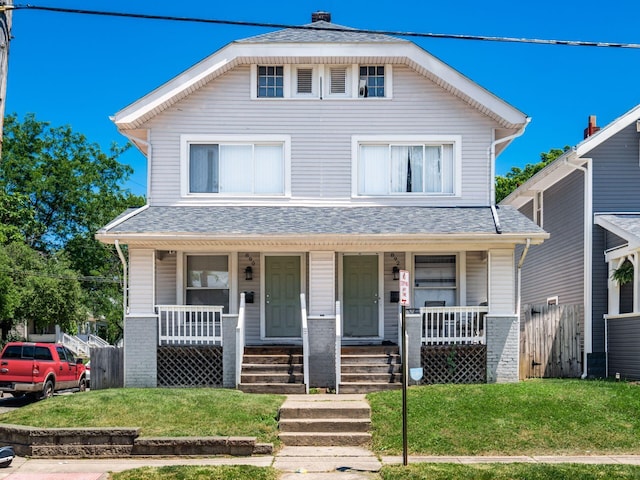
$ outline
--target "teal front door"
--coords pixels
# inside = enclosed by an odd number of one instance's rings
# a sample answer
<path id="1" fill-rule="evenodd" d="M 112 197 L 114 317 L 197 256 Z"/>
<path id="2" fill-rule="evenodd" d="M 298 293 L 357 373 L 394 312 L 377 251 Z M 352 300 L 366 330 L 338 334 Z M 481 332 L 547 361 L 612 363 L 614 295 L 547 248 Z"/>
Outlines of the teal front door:
<path id="1" fill-rule="evenodd" d="M 266 256 L 265 261 L 265 336 L 272 338 L 301 337 L 300 281 L 301 277 L 301 265 L 299 256 Z"/>
<path id="2" fill-rule="evenodd" d="M 378 262 L 378 255 L 344 255 L 343 260 L 343 328 L 345 337 L 379 337 L 379 327 Z"/>

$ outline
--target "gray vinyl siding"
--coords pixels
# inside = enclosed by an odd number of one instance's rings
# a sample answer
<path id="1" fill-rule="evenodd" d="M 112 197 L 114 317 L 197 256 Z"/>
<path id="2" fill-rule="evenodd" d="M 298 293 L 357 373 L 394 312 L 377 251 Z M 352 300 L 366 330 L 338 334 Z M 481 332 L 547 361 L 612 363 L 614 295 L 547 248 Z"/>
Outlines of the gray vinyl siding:
<path id="1" fill-rule="evenodd" d="M 398 331 L 399 303 L 390 303 L 390 291 L 399 291 L 399 280 L 393 280 L 392 268 L 397 265 L 399 269 L 406 269 L 405 257 L 405 253 L 401 252 L 385 252 L 384 257 L 384 339 L 398 344 Z"/>
<path id="2" fill-rule="evenodd" d="M 623 379 L 636 380 L 640 380 L 640 317 L 630 317 L 608 320 L 608 376 L 614 376 L 618 372 Z"/>
<path id="3" fill-rule="evenodd" d="M 254 303 L 249 303 L 245 305 L 245 343 L 249 345 L 261 344 L 260 335 L 260 308 L 261 304 L 260 287 L 260 280 L 261 274 L 260 265 L 260 253 L 256 252 L 251 253 L 247 252 L 240 252 L 238 255 L 238 297 L 240 292 L 254 292 Z M 245 280 L 245 267 L 251 266 L 253 271 L 252 280 Z"/>
<path id="4" fill-rule="evenodd" d="M 490 167 L 487 153 L 496 123 L 406 66 L 393 65 L 393 99 L 306 100 L 302 99 L 250 100 L 250 66 L 239 66 L 187 97 L 153 119 L 145 127 L 150 128 L 153 151 L 151 170 L 151 205 L 169 205 L 199 203 L 198 199 L 183 199 L 180 195 L 180 134 L 258 134 L 291 135 L 291 174 L 292 194 L 294 198 L 320 198 L 345 201 L 351 201 L 352 136 L 361 135 L 407 135 L 462 135 L 462 197 L 426 198 L 422 200 L 396 198 L 385 200 L 397 204 L 414 204 L 418 202 L 441 206 L 461 205 L 472 206 L 489 204 Z"/>
<path id="5" fill-rule="evenodd" d="M 467 305 L 474 306 L 488 301 L 488 297 L 487 286 L 488 282 L 487 259 L 487 252 L 474 252 L 466 252 L 466 280 L 467 290 L 466 294 L 467 300 Z"/>
<path id="6" fill-rule="evenodd" d="M 153 288 L 154 284 L 154 269 L 155 251 L 150 249 L 129 249 L 129 313 L 133 315 L 136 314 L 154 314 L 155 309 Z"/>
<path id="7" fill-rule="evenodd" d="M 177 269 L 176 262 L 177 256 L 175 252 L 170 254 L 165 251 L 160 251 L 156 253 L 156 265 L 155 269 L 156 285 L 156 305 L 174 305 L 178 303 L 176 297 L 176 283 Z"/>
<path id="8" fill-rule="evenodd" d="M 515 275 L 514 250 L 510 249 L 492 249 L 489 253 L 489 266 L 491 274 L 489 289 L 489 305 L 492 314 L 505 315 L 510 315 L 514 313 L 515 309 L 514 295 L 515 287 Z"/>
<path id="9" fill-rule="evenodd" d="M 589 152 L 584 156 L 592 158 L 593 166 L 593 213 L 620 212 L 640 212 L 640 197 L 638 190 L 640 179 L 638 135 L 635 122 L 598 147 Z M 593 304 L 593 352 L 604 352 L 604 321 L 603 316 L 608 310 L 607 285 L 608 268 L 604 258 L 605 242 L 605 234 L 603 228 L 593 227 L 593 288 L 592 292 Z"/>
<path id="10" fill-rule="evenodd" d="M 543 228 L 550 233 L 550 238 L 540 245 L 531 246 L 524 263 L 522 271 L 522 304 L 546 304 L 547 298 L 557 296 L 561 304 L 584 304 L 584 274 L 583 267 L 584 245 L 584 173 L 575 171 L 546 190 L 543 195 Z M 529 202 L 519 210 L 531 219 L 533 213 L 532 202 Z M 518 248 L 518 257 L 522 250 Z"/>

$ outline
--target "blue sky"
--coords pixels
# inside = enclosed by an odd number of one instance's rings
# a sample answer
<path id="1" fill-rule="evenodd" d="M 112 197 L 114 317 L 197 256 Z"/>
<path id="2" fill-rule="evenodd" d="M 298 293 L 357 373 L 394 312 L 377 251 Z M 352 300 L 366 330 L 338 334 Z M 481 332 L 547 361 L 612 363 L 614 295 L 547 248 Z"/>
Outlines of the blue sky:
<path id="1" fill-rule="evenodd" d="M 38 119 L 56 126 L 67 124 L 107 150 L 111 142 L 126 143 L 108 117 L 231 41 L 269 31 L 261 28 L 129 19 L 21 10 L 13 13 L 13 37 L 10 51 L 6 113 L 35 113 Z M 309 24 L 311 12 L 319 10 L 331 11 L 333 23 L 366 29 L 627 43 L 640 43 L 640 3 L 562 0 L 528 2 L 508 0 L 483 2 L 463 0 L 447 2 L 429 0 L 411 1 L 282 0 L 278 2 L 194 0 L 176 1 L 30 0 L 31 5 L 290 24 Z M 426 50 L 531 117 L 532 121 L 523 137 L 516 140 L 497 160 L 497 174 L 504 174 L 512 167 L 537 162 L 542 151 L 579 143 L 589 115 L 596 115 L 600 126 L 604 126 L 640 102 L 640 50 L 556 46 L 436 39 L 411 39 Z M 138 151 L 132 150 L 120 158 L 136 170 L 128 186 L 136 193 L 146 192 L 146 161 Z"/>

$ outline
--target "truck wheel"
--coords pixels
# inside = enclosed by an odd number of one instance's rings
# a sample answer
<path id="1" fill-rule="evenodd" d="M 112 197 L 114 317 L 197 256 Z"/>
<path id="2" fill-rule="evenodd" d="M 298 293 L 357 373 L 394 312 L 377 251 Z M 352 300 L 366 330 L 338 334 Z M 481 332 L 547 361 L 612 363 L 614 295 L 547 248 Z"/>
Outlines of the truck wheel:
<path id="1" fill-rule="evenodd" d="M 54 385 L 52 381 L 51 380 L 47 380 L 44 385 L 42 392 L 41 398 L 44 399 L 50 398 L 53 396 L 54 390 Z"/>
<path id="2" fill-rule="evenodd" d="M 79 391 L 82 392 L 86 391 L 87 387 L 86 377 L 82 377 L 79 382 Z"/>

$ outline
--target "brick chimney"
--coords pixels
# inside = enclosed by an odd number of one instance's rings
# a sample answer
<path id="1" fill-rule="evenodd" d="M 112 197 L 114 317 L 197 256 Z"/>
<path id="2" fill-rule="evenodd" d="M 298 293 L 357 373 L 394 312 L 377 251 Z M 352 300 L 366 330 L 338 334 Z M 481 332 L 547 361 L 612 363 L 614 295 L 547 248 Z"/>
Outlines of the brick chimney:
<path id="1" fill-rule="evenodd" d="M 591 136 L 601 129 L 596 124 L 596 117 L 595 115 L 591 115 L 588 119 L 588 126 L 584 131 L 584 139 L 585 139 Z"/>
<path id="2" fill-rule="evenodd" d="M 331 14 L 330 12 L 322 11 L 312 12 L 312 22 L 314 23 L 320 21 L 325 21 L 330 23 L 331 21 Z"/>

